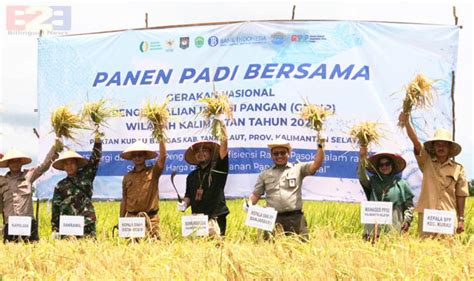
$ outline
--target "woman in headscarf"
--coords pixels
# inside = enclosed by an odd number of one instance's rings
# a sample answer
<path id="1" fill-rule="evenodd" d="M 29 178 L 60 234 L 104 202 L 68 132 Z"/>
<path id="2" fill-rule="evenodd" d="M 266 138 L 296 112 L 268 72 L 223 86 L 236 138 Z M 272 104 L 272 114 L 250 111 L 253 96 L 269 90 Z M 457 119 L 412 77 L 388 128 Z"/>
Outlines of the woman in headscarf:
<path id="1" fill-rule="evenodd" d="M 359 180 L 369 201 L 381 201 L 393 203 L 393 214 L 392 225 L 386 225 L 382 227 L 378 224 L 377 233 L 377 237 L 382 232 L 388 232 L 391 228 L 403 233 L 408 231 L 413 218 L 413 213 L 414 209 L 413 200 L 414 196 L 410 189 L 408 184 L 405 180 L 401 179 L 400 174 L 406 166 L 406 161 L 398 154 L 387 152 L 380 152 L 373 155 L 367 159 L 367 147 L 361 146 L 359 162 L 357 172 Z M 365 224 L 363 237 L 368 241 L 375 230 L 374 224 Z M 367 175 L 366 170 L 372 174 L 370 177 Z M 362 164 L 367 162 L 367 168 Z"/>

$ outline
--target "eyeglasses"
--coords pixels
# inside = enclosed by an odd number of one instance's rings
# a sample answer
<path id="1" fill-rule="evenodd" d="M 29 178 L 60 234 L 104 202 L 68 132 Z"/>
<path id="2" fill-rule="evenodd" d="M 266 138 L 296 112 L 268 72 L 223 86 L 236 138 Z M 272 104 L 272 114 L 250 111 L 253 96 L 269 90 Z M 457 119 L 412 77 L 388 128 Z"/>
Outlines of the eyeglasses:
<path id="1" fill-rule="evenodd" d="M 390 167 L 391 165 L 391 163 L 389 162 L 380 162 L 378 166 L 379 167 Z"/>
<path id="2" fill-rule="evenodd" d="M 287 151 L 274 151 L 276 152 L 272 152 L 272 155 L 276 157 L 279 156 L 285 156 L 287 153 Z"/>

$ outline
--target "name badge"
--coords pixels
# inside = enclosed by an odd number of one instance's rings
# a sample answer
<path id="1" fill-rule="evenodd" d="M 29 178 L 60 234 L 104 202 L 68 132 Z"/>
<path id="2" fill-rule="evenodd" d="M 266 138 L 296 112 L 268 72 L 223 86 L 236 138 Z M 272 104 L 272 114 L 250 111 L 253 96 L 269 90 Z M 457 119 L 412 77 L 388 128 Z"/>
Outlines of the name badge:
<path id="1" fill-rule="evenodd" d="M 60 235 L 81 236 L 85 235 L 84 234 L 84 216 L 60 216 L 60 220 L 59 233 Z"/>
<path id="2" fill-rule="evenodd" d="M 122 217 L 124 218 L 119 218 L 119 237 L 125 238 L 126 237 L 144 237 L 145 235 L 145 231 L 146 227 L 145 222 L 145 218 L 143 217 Z"/>
<path id="3" fill-rule="evenodd" d="M 393 206 L 393 202 L 366 201 L 362 201 L 361 204 L 361 224 L 392 224 Z"/>
<path id="4" fill-rule="evenodd" d="M 289 187 L 293 187 L 292 188 L 296 187 L 296 178 L 288 178 L 288 181 Z"/>
<path id="5" fill-rule="evenodd" d="M 270 207 L 263 207 L 256 205 L 254 205 L 249 207 L 247 214 L 247 219 L 246 217 L 245 225 L 268 231 L 272 231 L 274 227 L 277 215 L 277 211 Z"/>
<path id="6" fill-rule="evenodd" d="M 425 209 L 423 213 L 423 232 L 437 233 L 446 234 L 453 234 L 455 226 L 454 224 L 455 220 L 455 211 L 443 211 L 439 210 Z"/>
<path id="7" fill-rule="evenodd" d="M 32 218 L 28 216 L 9 216 L 8 221 L 8 235 L 25 236 L 30 236 L 31 234 L 31 230 Z"/>
<path id="8" fill-rule="evenodd" d="M 191 215 L 183 216 L 181 217 L 182 223 L 182 236 L 185 237 L 193 234 L 197 236 L 206 236 L 209 234 L 208 217 L 207 215 L 197 214 L 199 215 Z"/>

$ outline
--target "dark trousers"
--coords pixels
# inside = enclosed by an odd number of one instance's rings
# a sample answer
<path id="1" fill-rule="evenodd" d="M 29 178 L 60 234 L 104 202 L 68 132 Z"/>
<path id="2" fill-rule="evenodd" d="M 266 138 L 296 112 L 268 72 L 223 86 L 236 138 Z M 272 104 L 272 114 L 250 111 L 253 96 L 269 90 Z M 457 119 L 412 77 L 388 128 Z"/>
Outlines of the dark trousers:
<path id="1" fill-rule="evenodd" d="M 222 214 L 224 215 L 217 216 L 217 218 L 216 219 L 220 229 L 220 234 L 221 236 L 225 236 L 226 228 L 226 218 L 227 214 Z"/>
<path id="2" fill-rule="evenodd" d="M 24 236 L 8 235 L 8 224 L 4 224 L 4 234 L 3 232 L 4 238 L 4 243 L 7 242 L 16 242 L 16 243 L 24 241 L 25 242 L 32 242 L 39 241 L 38 228 L 38 224 L 36 220 L 32 218 L 31 232 L 30 236 Z"/>
<path id="3" fill-rule="evenodd" d="M 278 214 L 276 219 L 275 226 L 275 230 L 273 231 L 273 235 L 283 232 L 286 235 L 299 235 L 303 241 L 307 241 L 309 238 L 308 234 L 307 223 L 303 213 L 300 211 L 295 211 L 293 212 Z M 265 231 L 264 239 L 269 241 L 270 237 L 270 233 Z"/>

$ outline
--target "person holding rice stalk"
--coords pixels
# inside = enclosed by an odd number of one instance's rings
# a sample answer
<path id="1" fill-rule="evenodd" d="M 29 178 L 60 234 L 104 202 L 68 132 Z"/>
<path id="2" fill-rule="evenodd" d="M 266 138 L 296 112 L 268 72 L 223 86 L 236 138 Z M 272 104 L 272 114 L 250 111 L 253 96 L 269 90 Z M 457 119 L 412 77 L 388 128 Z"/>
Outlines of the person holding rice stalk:
<path id="1" fill-rule="evenodd" d="M 78 129 L 87 128 L 84 123 L 87 122 L 94 128 L 94 143 L 91 155 L 88 160 L 71 149 L 63 153 L 53 164 L 53 168 L 67 172 L 67 177 L 58 182 L 54 190 L 52 206 L 52 214 L 51 221 L 53 238 L 57 238 L 59 229 L 60 215 L 79 216 L 84 216 L 84 235 L 88 237 L 96 237 L 96 216 L 94 207 L 92 203 L 93 187 L 93 182 L 97 173 L 98 168 L 102 153 L 102 144 L 100 127 L 106 124 L 106 119 L 117 116 L 116 109 L 105 108 L 105 100 L 100 100 L 95 103 L 86 103 L 81 113 L 82 120 L 78 115 L 71 113 L 67 107 L 60 107 L 53 112 L 51 119 L 52 125 L 57 137 L 63 137 L 74 141 L 73 130 Z"/>
<path id="2" fill-rule="evenodd" d="M 414 153 L 419 167 L 423 175 L 421 193 L 416 208 L 418 215 L 418 232 L 422 238 L 433 237 L 433 235 L 422 231 L 423 225 L 423 213 L 425 209 L 432 209 L 450 211 L 456 212 L 457 222 L 456 229 L 456 233 L 460 233 L 464 231 L 464 213 L 466 196 L 469 196 L 468 189 L 468 184 L 464 172 L 463 166 L 451 159 L 460 153 L 462 149 L 460 145 L 452 140 L 452 136 L 450 132 L 442 128 L 435 131 L 434 136 L 422 144 L 419 140 L 415 131 L 411 124 L 408 113 L 401 112 L 399 116 L 399 122 L 403 123 L 407 134 L 414 146 Z"/>
<path id="3" fill-rule="evenodd" d="M 291 151 L 291 144 L 285 141 L 279 140 L 267 145 L 270 150 L 270 155 L 274 163 L 273 166 L 261 172 L 258 178 L 253 191 L 243 206 L 244 211 L 247 212 L 250 204 L 255 206 L 263 194 L 266 194 L 267 207 L 272 207 L 278 212 L 275 227 L 276 231 L 284 231 L 286 235 L 296 234 L 305 240 L 309 239 L 307 227 L 307 223 L 302 210 L 303 205 L 302 196 L 302 185 L 303 179 L 307 176 L 314 175 L 324 162 L 324 149 L 325 139 L 321 134 L 323 123 L 330 112 L 319 106 L 310 104 L 306 101 L 306 105 L 301 112 L 300 116 L 309 122 L 311 128 L 317 130 L 317 150 L 313 161 L 294 164 L 288 162 Z M 265 240 L 270 238 L 269 233 L 265 232 Z"/>
<path id="4" fill-rule="evenodd" d="M 441 128 L 435 131 L 434 136 L 430 139 L 422 144 L 419 140 L 410 120 L 410 114 L 413 108 L 421 108 L 426 107 L 431 104 L 432 94 L 432 86 L 434 81 L 428 79 L 421 74 L 417 74 L 413 80 L 406 87 L 406 94 L 403 104 L 403 109 L 399 116 L 399 127 L 404 127 L 409 138 L 413 144 L 415 157 L 423 176 L 420 196 L 416 208 L 418 215 L 418 231 L 421 237 L 434 237 L 434 235 L 423 231 L 423 214 L 425 209 L 430 209 L 450 211 L 456 212 L 456 232 L 460 233 L 464 231 L 464 213 L 466 196 L 469 196 L 468 189 L 468 184 L 464 172 L 463 166 L 451 159 L 460 153 L 462 148 L 459 144 L 453 141 L 451 133 L 447 130 Z"/>
<path id="5" fill-rule="evenodd" d="M 160 177 L 164 168 L 166 157 L 166 148 L 164 138 L 160 142 L 160 157 L 153 166 L 146 166 L 146 160 L 155 158 L 158 155 L 142 142 L 138 141 L 126 149 L 120 156 L 124 159 L 133 161 L 134 166 L 132 170 L 127 173 L 123 178 L 122 187 L 123 194 L 120 206 L 120 217 L 140 217 L 144 216 L 146 220 L 146 236 L 159 239 L 159 218 L 158 214 L 159 206 L 159 189 L 158 185 Z"/>
<path id="6" fill-rule="evenodd" d="M 228 119 L 232 119 L 232 114 L 231 107 L 225 94 L 219 94 L 215 93 L 213 97 L 206 98 L 198 101 L 206 103 L 202 113 L 208 121 L 212 121 L 211 130 L 211 134 L 215 137 L 220 140 L 220 144 L 210 141 L 203 141 L 194 143 L 186 150 L 184 155 L 186 162 L 192 165 L 196 165 L 196 169 L 189 174 L 186 181 L 186 192 L 182 202 L 178 202 L 177 210 L 184 212 L 189 205 L 193 214 L 204 214 L 209 216 L 209 231 L 210 235 L 225 236 L 227 223 L 226 217 L 229 213 L 224 194 L 224 189 L 226 182 L 229 169 L 228 148 L 228 137 L 226 127 L 224 121 L 219 119 L 224 113 Z"/>
<path id="7" fill-rule="evenodd" d="M 408 183 L 400 178 L 399 174 L 403 171 L 406 166 L 406 162 L 400 155 L 389 152 L 380 152 L 373 155 L 367 159 L 367 147 L 372 143 L 379 143 L 380 137 L 377 128 L 378 123 L 372 122 L 362 122 L 353 126 L 350 132 L 351 137 L 356 138 L 360 146 L 359 153 L 359 161 L 357 169 L 358 178 L 369 201 L 393 202 L 392 225 L 388 227 L 378 225 L 376 230 L 374 225 L 370 224 L 364 225 L 364 239 L 369 241 L 372 236 L 374 241 L 377 239 L 382 231 L 387 233 L 391 228 L 403 233 L 407 232 L 413 219 L 413 194 L 410 189 Z M 366 170 L 370 172 L 372 176 L 367 175 Z"/>
<path id="8" fill-rule="evenodd" d="M 123 177 L 122 186 L 122 198 L 120 206 L 120 217 L 145 217 L 146 225 L 146 236 L 153 238 L 159 239 L 159 189 L 158 185 L 160 177 L 164 168 L 166 159 L 166 135 L 165 130 L 167 126 L 169 115 L 167 108 L 169 100 L 165 100 L 163 104 L 159 105 L 154 102 L 147 101 L 141 111 L 141 118 L 145 118 L 152 128 L 152 137 L 159 142 L 160 148 L 160 156 L 153 166 L 147 166 L 145 160 L 156 158 L 158 154 L 142 142 L 138 141 L 123 151 L 120 156 L 124 159 L 133 161 L 134 168 Z"/>
<path id="9" fill-rule="evenodd" d="M 57 150 L 62 148 L 61 141 L 57 139 L 55 144 L 50 149 L 42 163 L 33 168 L 22 170 L 22 166 L 31 163 L 32 159 L 19 151 L 14 149 L 7 152 L 2 158 L 0 162 L 0 167 L 10 169 L 5 175 L 0 176 L 0 209 L 2 212 L 5 224 L 4 229 L 4 241 L 8 241 L 19 242 L 21 238 L 17 236 L 8 235 L 8 220 L 10 216 L 27 216 L 32 217 L 31 232 L 29 237 L 23 237 L 25 241 L 39 241 L 38 228 L 38 223 L 33 217 L 33 207 L 32 198 L 33 190 L 32 185 L 39 177 L 48 170 L 51 164 L 58 156 Z"/>

